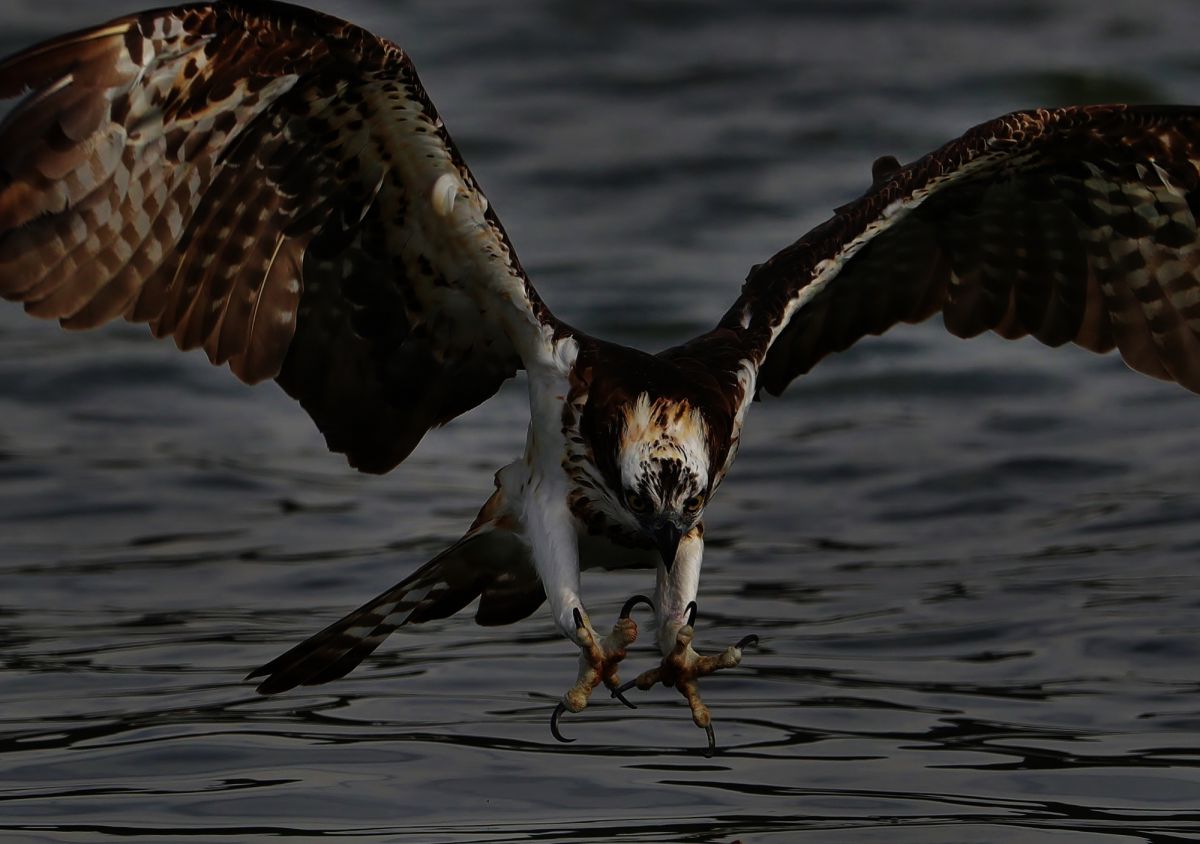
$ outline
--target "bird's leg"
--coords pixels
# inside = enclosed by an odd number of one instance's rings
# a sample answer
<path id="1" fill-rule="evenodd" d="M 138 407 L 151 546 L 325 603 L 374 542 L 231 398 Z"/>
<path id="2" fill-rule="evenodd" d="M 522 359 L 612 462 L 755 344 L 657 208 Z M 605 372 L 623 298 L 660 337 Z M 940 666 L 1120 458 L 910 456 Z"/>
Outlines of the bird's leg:
<path id="1" fill-rule="evenodd" d="M 531 423 L 526 461 L 531 466 L 529 479 L 516 479 L 524 505 L 522 511 L 526 535 L 530 537 L 532 557 L 557 626 L 562 633 L 580 648 L 579 671 L 575 684 L 568 690 L 553 712 L 550 723 L 551 732 L 558 741 L 568 741 L 558 729 L 558 721 L 564 712 L 578 712 L 585 708 L 593 690 L 602 682 L 614 689 L 619 688 L 618 664 L 637 635 L 636 623 L 624 612 L 608 636 L 600 639 L 590 624 L 580 596 L 580 572 L 577 537 L 572 514 L 567 506 L 568 490 L 565 476 L 556 464 L 542 465 L 535 444 L 537 429 Z M 530 379 L 531 401 L 535 398 L 536 379 Z"/>
<path id="2" fill-rule="evenodd" d="M 707 756 L 715 750 L 715 736 L 710 712 L 699 695 L 698 678 L 741 664 L 743 648 L 758 642 L 758 636 L 750 635 L 716 655 L 701 655 L 693 647 L 696 598 L 703 547 L 703 531 L 698 527 L 682 541 L 670 572 L 664 566 L 659 568 L 655 604 L 658 615 L 658 639 L 663 658 L 659 666 L 645 672 L 617 689 L 616 694 L 634 687 L 645 691 L 658 683 L 676 688 L 688 702 L 695 725 L 705 730 L 708 739 Z"/>
<path id="3" fill-rule="evenodd" d="M 626 602 L 617 621 L 608 635 L 601 639 L 597 636 L 585 614 L 577 607 L 572 610 L 575 627 L 573 639 L 580 645 L 579 668 L 576 683 L 564 695 L 551 717 L 551 731 L 556 739 L 563 742 L 573 741 L 562 735 L 558 728 L 558 720 L 565 711 L 576 713 L 585 709 L 594 689 L 602 683 L 627 706 L 636 708 L 623 697 L 617 665 L 627 656 L 627 647 L 636 640 L 638 632 L 636 623 L 631 616 L 632 609 L 639 602 L 651 603 L 645 596 L 636 596 Z"/>

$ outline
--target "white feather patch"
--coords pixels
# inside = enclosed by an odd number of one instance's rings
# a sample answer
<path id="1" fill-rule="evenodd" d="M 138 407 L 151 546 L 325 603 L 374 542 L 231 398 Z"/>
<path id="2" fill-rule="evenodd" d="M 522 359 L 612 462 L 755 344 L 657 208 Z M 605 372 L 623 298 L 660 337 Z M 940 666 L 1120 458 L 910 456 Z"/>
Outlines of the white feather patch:
<path id="1" fill-rule="evenodd" d="M 458 177 L 451 173 L 444 173 L 435 181 L 431 194 L 431 202 L 435 213 L 441 217 L 448 217 L 452 214 L 459 190 L 462 186 Z"/>

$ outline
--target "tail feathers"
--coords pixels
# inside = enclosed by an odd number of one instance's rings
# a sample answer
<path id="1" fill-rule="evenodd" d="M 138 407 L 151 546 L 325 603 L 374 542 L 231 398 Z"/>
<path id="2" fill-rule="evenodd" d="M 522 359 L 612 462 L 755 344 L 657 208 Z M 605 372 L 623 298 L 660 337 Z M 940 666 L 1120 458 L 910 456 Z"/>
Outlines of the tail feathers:
<path id="1" fill-rule="evenodd" d="M 377 647 L 400 624 L 384 622 L 392 613 L 377 614 L 372 608 L 373 602 L 343 618 L 247 675 L 246 679 L 266 677 L 255 690 L 264 695 L 276 694 L 303 685 L 316 685 L 340 678 L 349 672 Z"/>
<path id="2" fill-rule="evenodd" d="M 260 694 L 275 694 L 303 685 L 321 684 L 345 676 L 401 625 L 449 616 L 466 606 L 482 592 L 488 573 L 455 564 L 461 561 L 456 553 L 468 540 L 463 540 L 428 563 L 411 576 L 366 604 L 249 674 L 246 679 L 266 677 L 256 688 Z"/>
<path id="3" fill-rule="evenodd" d="M 246 679 L 265 677 L 256 690 L 267 696 L 301 686 L 321 684 L 345 676 L 400 626 L 449 617 L 482 595 L 480 623 L 497 623 L 501 619 L 516 621 L 534 610 L 545 597 L 525 547 L 510 530 L 490 523 L 475 526 L 464 538 L 434 558 L 405 580 L 248 675 Z"/>

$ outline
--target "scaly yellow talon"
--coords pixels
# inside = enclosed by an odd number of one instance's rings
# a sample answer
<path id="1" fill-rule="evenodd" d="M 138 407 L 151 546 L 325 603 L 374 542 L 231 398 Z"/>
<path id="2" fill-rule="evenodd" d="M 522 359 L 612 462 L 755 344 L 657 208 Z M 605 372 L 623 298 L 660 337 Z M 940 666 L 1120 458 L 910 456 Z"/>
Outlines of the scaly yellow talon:
<path id="1" fill-rule="evenodd" d="M 558 728 L 558 720 L 564 712 L 578 713 L 586 707 L 594 689 L 602 683 L 627 706 L 636 708 L 622 696 L 618 665 L 627 656 L 627 649 L 636 639 L 638 634 L 637 623 L 625 612 L 614 625 L 610 634 L 598 642 L 595 633 L 577 608 L 574 612 L 577 639 L 580 643 L 579 670 L 575 684 L 566 692 L 551 718 L 551 732 L 556 739 L 563 742 L 572 741 L 563 736 Z"/>
<path id="2" fill-rule="evenodd" d="M 716 655 L 703 656 L 691 648 L 695 632 L 691 622 L 694 618 L 694 610 L 689 606 L 689 621 L 677 630 L 675 645 L 658 666 L 644 672 L 615 690 L 614 695 L 635 688 L 646 691 L 658 683 L 677 689 L 688 703 L 695 724 L 705 730 L 708 741 L 706 755 L 711 756 L 715 749 L 715 735 L 710 711 L 700 696 L 698 682 L 700 678 L 724 669 L 737 667 L 741 663 L 744 647 L 758 642 L 758 636 L 750 635 Z"/>

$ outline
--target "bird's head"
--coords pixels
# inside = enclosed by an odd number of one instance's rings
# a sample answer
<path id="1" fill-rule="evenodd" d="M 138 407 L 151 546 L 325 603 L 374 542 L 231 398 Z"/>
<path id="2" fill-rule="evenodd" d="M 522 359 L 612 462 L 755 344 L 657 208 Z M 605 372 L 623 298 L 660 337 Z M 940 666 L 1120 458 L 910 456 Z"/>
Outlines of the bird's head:
<path id="1" fill-rule="evenodd" d="M 666 567 L 671 569 L 680 540 L 700 521 L 710 488 L 708 427 L 701 412 L 687 402 L 660 398 L 652 400 L 647 393 L 641 393 L 633 402 L 623 408 L 624 419 L 618 444 L 617 466 L 621 487 L 621 504 L 643 531 L 656 543 Z"/>

